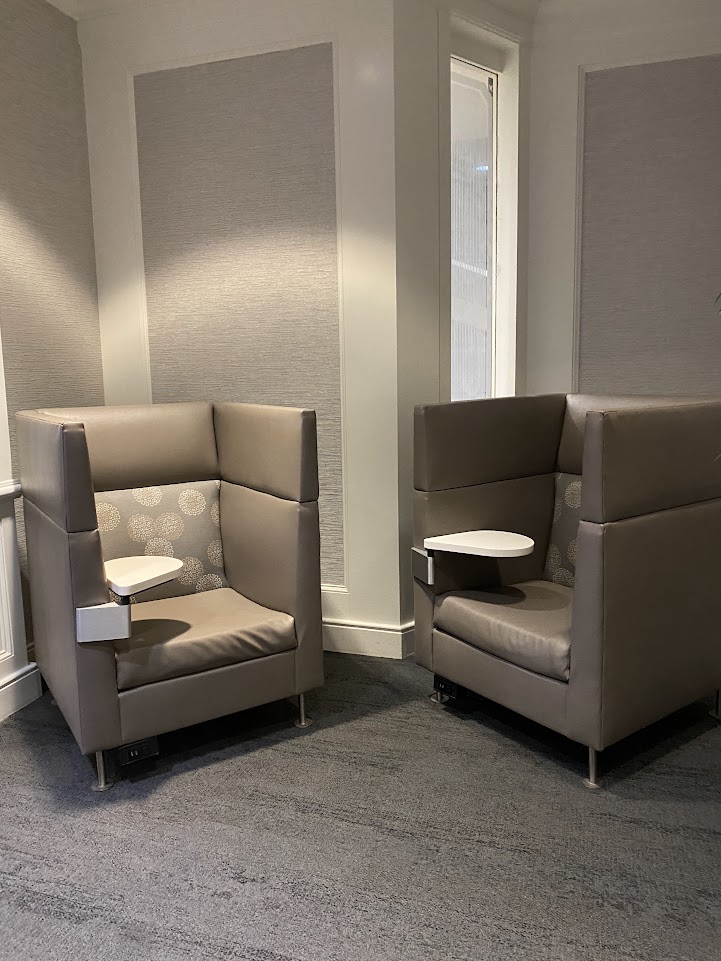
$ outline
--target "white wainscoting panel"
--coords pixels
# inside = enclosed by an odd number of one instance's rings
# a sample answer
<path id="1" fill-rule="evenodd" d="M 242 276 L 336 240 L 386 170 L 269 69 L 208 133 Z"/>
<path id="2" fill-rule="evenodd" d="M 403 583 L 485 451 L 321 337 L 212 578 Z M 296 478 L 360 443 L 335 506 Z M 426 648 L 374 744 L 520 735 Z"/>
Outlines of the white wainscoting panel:
<path id="1" fill-rule="evenodd" d="M 14 498 L 20 494 L 20 484 L 10 480 L 0 484 L 0 720 L 6 717 L 35 700 L 41 693 L 40 675 L 36 665 L 28 662 L 21 592 L 16 527 L 14 509 Z"/>

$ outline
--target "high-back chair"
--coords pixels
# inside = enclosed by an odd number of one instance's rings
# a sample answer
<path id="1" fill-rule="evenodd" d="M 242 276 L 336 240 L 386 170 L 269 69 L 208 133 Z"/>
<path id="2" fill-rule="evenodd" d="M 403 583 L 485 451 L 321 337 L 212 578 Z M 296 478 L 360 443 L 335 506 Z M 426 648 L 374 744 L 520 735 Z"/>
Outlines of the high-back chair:
<path id="1" fill-rule="evenodd" d="M 721 402 L 703 398 L 605 397 L 550 395 L 443 404 L 416 408 L 414 526 L 415 564 L 416 661 L 435 673 L 437 691 L 453 692 L 457 685 L 484 696 L 589 747 L 589 786 L 597 786 L 596 752 L 721 686 Z M 422 562 L 425 537 L 482 529 L 511 531 L 532 537 L 536 548 L 527 556 L 495 558 L 436 552 L 432 567 Z"/>
<path id="2" fill-rule="evenodd" d="M 147 753 L 143 741 L 169 731 L 298 694 L 302 724 L 306 724 L 303 694 L 323 683 L 316 434 L 315 411 L 230 403 L 180 403 L 163 405 L 26 411 L 16 415 L 36 661 L 83 753 L 96 755 L 100 788 L 107 786 L 103 751 L 142 742 L 127 758 Z M 178 578 L 137 594 L 128 608 L 111 596 L 103 563 L 111 559 L 135 555 L 173 557 L 183 562 Z"/>

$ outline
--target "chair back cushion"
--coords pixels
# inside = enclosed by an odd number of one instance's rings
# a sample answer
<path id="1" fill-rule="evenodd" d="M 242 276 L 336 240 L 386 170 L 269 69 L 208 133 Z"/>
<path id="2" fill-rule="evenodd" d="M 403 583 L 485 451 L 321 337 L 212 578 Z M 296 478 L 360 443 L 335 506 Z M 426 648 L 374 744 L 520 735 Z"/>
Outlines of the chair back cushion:
<path id="1" fill-rule="evenodd" d="M 45 412 L 58 421 L 84 424 L 94 491 L 121 490 L 150 485 L 169 485 L 199 480 L 216 479 L 220 476 L 213 421 L 213 405 L 209 403 L 174 403 L 164 404 L 77 408 L 57 408 Z"/>
<path id="2" fill-rule="evenodd" d="M 581 511 L 581 486 L 586 428 L 586 416 L 591 411 L 620 410 L 687 406 L 699 403 L 699 398 L 656 395 L 600 395 L 568 394 L 566 404 L 557 459 L 556 488 L 554 513 L 543 575 L 544 579 L 573 587 L 575 580 L 575 563 L 576 541 Z"/>
<path id="3" fill-rule="evenodd" d="M 225 574 L 220 525 L 219 480 L 203 480 L 194 482 L 101 492 L 95 494 L 97 515 L 104 561 L 120 557 L 142 555 L 170 556 L 183 560 L 183 568 L 179 577 L 167 583 L 143 592 L 138 598 L 143 601 L 190 594 L 229 586 Z"/>
<path id="4" fill-rule="evenodd" d="M 715 400 L 719 397 L 695 397 L 664 395 L 599 395 L 569 394 L 567 397 L 557 461 L 557 471 L 581 475 L 583 458 L 586 422 L 586 416 L 589 411 L 603 411 L 690 406 L 706 400 Z"/>
<path id="5" fill-rule="evenodd" d="M 582 481 L 581 475 L 561 472 L 555 474 L 555 497 L 553 518 L 543 574 L 543 579 L 570 587 L 574 587 L 575 577 L 576 545 L 580 516 Z"/>

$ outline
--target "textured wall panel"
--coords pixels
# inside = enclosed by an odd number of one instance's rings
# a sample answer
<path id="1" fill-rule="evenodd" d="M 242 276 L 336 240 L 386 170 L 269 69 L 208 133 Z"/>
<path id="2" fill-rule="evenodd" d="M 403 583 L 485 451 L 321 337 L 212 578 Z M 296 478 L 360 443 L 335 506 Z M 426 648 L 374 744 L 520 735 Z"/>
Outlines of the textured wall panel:
<path id="1" fill-rule="evenodd" d="M 721 391 L 721 321 L 712 303 L 721 286 L 721 57 L 713 56 L 598 71 L 586 76 L 579 387 L 582 391 L 611 393 L 619 391 L 674 393 Z"/>
<path id="2" fill-rule="evenodd" d="M 11 433 L 14 448 L 14 413 L 19 409 L 41 406 L 95 405 L 104 403 L 81 59 L 76 23 L 42 0 L 2 0 L 0 7 L 0 233 L 0 323 Z"/>
<path id="3" fill-rule="evenodd" d="M 156 72 L 135 77 L 135 94 L 153 401 L 198 400 L 236 400 L 316 408 L 318 413 L 323 582 L 343 583 L 340 367 L 332 45 L 322 45 Z"/>
<path id="4" fill-rule="evenodd" d="M 13 467 L 17 471 L 14 415 L 17 410 L 41 406 L 96 405 L 104 403 L 82 71 L 76 23 L 42 0 L 0 0 L 0 320 Z M 32 637 L 27 577 L 24 525 L 17 501 L 18 538 L 27 634 Z"/>

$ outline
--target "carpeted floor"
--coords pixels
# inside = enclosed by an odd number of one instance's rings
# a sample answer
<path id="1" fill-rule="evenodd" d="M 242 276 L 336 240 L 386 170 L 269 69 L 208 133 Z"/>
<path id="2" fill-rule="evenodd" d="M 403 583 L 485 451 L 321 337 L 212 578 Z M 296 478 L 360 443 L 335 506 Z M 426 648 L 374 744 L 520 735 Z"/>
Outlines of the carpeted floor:
<path id="1" fill-rule="evenodd" d="M 92 765 L 82 757 L 49 694 L 0 726 L 0 958 L 9 961 L 236 961 L 511 961 L 714 961 L 721 958 L 721 729 L 699 703 L 602 755 L 603 790 L 592 792 L 582 786 L 585 750 L 485 701 L 439 709 L 430 702 L 431 676 L 409 663 L 328 654 L 326 686 L 308 698 L 315 725 L 305 732 L 290 726 L 294 708 L 285 702 L 161 738 L 162 757 L 101 795 L 90 792 Z"/>

